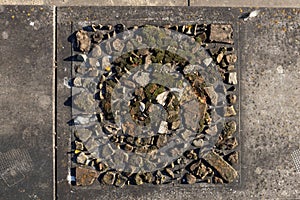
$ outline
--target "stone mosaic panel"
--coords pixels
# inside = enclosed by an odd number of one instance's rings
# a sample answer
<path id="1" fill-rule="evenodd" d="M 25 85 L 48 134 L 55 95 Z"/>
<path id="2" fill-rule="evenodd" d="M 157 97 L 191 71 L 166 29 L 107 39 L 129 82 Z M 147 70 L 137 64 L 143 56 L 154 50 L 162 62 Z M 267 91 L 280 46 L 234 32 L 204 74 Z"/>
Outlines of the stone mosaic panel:
<path id="1" fill-rule="evenodd" d="M 74 77 L 69 83 L 72 88 L 72 113 L 74 129 L 73 142 L 73 163 L 76 168 L 76 185 L 91 185 L 97 177 L 101 184 L 113 185 L 120 187 L 127 185 L 178 183 L 188 184 L 201 183 L 230 183 L 237 182 L 239 177 L 238 124 L 238 76 L 236 51 L 234 45 L 232 24 L 213 24 L 171 25 L 155 26 L 149 25 L 128 27 L 123 24 L 106 25 L 98 24 L 92 24 L 75 31 L 69 38 L 74 50 L 72 57 Z"/>

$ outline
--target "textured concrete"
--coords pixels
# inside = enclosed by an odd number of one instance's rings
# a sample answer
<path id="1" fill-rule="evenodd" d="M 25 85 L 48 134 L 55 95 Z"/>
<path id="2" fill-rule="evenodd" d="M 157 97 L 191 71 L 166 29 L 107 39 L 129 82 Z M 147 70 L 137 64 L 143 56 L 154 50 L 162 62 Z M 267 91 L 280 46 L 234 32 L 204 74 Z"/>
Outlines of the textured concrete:
<path id="1" fill-rule="evenodd" d="M 52 38 L 52 10 L 48 7 L 26 6 L 5 6 L 0 8 L 0 52 L 1 56 L 0 69 L 0 83 L 1 87 L 0 96 L 0 177 L 0 199 L 51 199 L 53 194 L 53 183 L 52 128 L 53 124 L 52 115 L 52 69 L 53 61 L 52 53 L 53 47 Z"/>
<path id="2" fill-rule="evenodd" d="M 84 1 L 80 0 L 0 0 L 0 5 L 46 5 L 67 6 L 118 6 L 187 6 L 189 1 L 185 0 L 172 0 L 168 1 L 152 0 L 109 0 L 105 1 L 101 0 L 88 0 Z"/>
<path id="3" fill-rule="evenodd" d="M 300 6 L 300 1 L 298 0 L 250 0 L 244 1 L 246 0 L 222 0 L 224 1 L 216 0 L 190 0 L 190 6 L 197 6 L 216 7 L 272 7 L 277 8 L 275 7 L 290 8 L 299 8 Z"/>
<path id="4" fill-rule="evenodd" d="M 212 199 L 266 199 L 289 198 L 294 199 L 300 196 L 299 173 L 297 173 L 290 154 L 300 146 L 299 124 L 299 87 L 299 27 L 299 9 L 261 9 L 261 13 L 257 17 L 247 21 L 240 20 L 241 10 L 237 8 L 204 8 L 192 7 L 180 8 L 176 7 L 166 10 L 160 7 L 152 8 L 137 7 L 133 8 L 101 8 L 89 7 L 85 9 L 66 7 L 58 9 L 58 18 L 59 30 L 63 32 L 58 39 L 58 44 L 64 44 L 60 47 L 65 56 L 71 55 L 71 46 L 66 44 L 66 38 L 75 30 L 90 23 L 88 19 L 105 24 L 123 23 L 127 25 L 151 23 L 152 24 L 183 23 L 210 23 L 215 22 L 232 23 L 235 31 L 236 47 L 239 53 L 241 105 L 241 125 L 242 171 L 240 184 L 223 187 L 201 187 L 197 185 L 169 186 L 170 185 L 127 187 L 123 189 L 98 186 L 89 187 L 92 189 L 68 186 L 66 178 L 67 174 L 67 165 L 70 164 L 67 156 L 62 156 L 63 152 L 60 153 L 58 164 L 65 168 L 58 177 L 58 197 L 65 196 L 69 198 L 81 199 L 87 197 L 94 199 L 101 199 L 105 198 L 116 199 L 197 199 L 201 198 Z M 57 148 L 66 150 L 64 145 L 70 140 L 70 135 L 66 134 L 70 127 L 65 125 L 62 132 L 58 131 L 58 136 L 66 142 Z M 70 66 L 70 62 L 59 58 L 58 63 L 63 66 L 60 73 L 71 76 L 71 72 L 66 72 L 65 67 Z M 66 117 L 57 121 L 66 121 L 71 112 L 68 108 L 69 113 L 61 114 Z M 62 74 L 58 80 L 62 87 Z M 244 8 L 246 12 L 252 8 Z M 70 28 L 71 21 L 74 28 Z"/>

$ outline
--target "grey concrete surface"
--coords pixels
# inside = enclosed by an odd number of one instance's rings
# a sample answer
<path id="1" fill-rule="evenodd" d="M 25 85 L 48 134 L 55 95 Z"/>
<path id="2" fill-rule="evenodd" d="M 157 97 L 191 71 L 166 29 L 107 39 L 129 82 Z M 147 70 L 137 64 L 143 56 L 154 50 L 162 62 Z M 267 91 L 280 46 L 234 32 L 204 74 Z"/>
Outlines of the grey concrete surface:
<path id="1" fill-rule="evenodd" d="M 279 0 L 246 0 L 248 1 L 242 0 L 225 0 L 221 1 L 217 0 L 190 0 L 190 6 L 198 6 L 217 7 L 272 7 L 277 8 L 275 7 L 288 8 L 299 8 L 300 6 L 300 1 L 298 0 L 283 0 L 285 1 Z"/>
<path id="2" fill-rule="evenodd" d="M 53 147 L 52 142 L 53 134 L 52 130 L 53 126 L 52 113 L 52 71 L 53 61 L 52 53 L 53 47 L 52 38 L 52 12 L 51 7 L 23 6 L 1 6 L 0 13 L 0 52 L 1 56 L 0 63 L 0 83 L 1 87 L 0 96 L 0 186 L 0 199 L 52 199 L 53 191 L 53 158 L 52 151 Z"/>
<path id="3" fill-rule="evenodd" d="M 141 7 L 121 8 L 103 8 L 89 7 L 85 9 L 73 7 L 58 8 L 58 32 L 62 32 L 58 38 L 58 52 L 62 52 L 62 57 L 58 61 L 59 66 L 58 77 L 59 88 L 63 88 L 63 76 L 71 76 L 69 61 L 62 60 L 71 54 L 71 48 L 65 39 L 75 30 L 70 27 L 70 21 L 75 29 L 89 24 L 89 19 L 95 22 L 108 23 L 124 23 L 128 25 L 149 23 L 154 24 L 183 23 L 232 23 L 235 30 L 236 47 L 239 54 L 240 81 L 241 85 L 240 91 L 241 115 L 241 146 L 242 150 L 241 163 L 241 182 L 237 185 L 206 187 L 195 185 L 172 186 L 168 185 L 154 186 L 132 186 L 121 189 L 95 185 L 89 188 L 69 186 L 66 179 L 68 164 L 70 167 L 70 160 L 65 153 L 65 146 L 71 138 L 67 133 L 71 129 L 66 124 L 62 125 L 58 131 L 58 136 L 63 142 L 58 147 L 58 163 L 59 169 L 65 169 L 58 173 L 58 197 L 66 197 L 70 199 L 81 199 L 85 198 L 96 199 L 197 199 L 201 198 L 213 199 L 295 199 L 299 197 L 300 190 L 299 174 L 293 164 L 291 153 L 300 147 L 299 123 L 299 62 L 299 27 L 299 9 L 262 9 L 258 16 L 247 21 L 240 20 L 241 10 L 237 8 L 209 8 L 189 7 L 181 8 L 177 7 L 165 9 L 160 7 L 152 8 Z M 71 108 L 65 108 L 57 113 L 63 117 L 57 119 L 61 122 L 66 121 L 71 114 Z M 57 104 L 61 105 L 67 98 L 65 87 L 60 93 L 65 97 Z M 254 8 L 244 8 L 243 11 L 250 11 Z"/>
<path id="4" fill-rule="evenodd" d="M 189 1 L 185 0 L 172 0 L 168 1 L 152 0 L 109 0 L 105 1 L 99 0 L 88 0 L 84 1 L 80 0 L 0 0 L 0 5 L 46 5 L 67 6 L 187 6 Z"/>
<path id="5" fill-rule="evenodd" d="M 249 1 L 241 0 L 221 0 L 223 1 L 217 0 L 172 0 L 168 1 L 150 0 L 109 0 L 105 1 L 99 0 L 88 0 L 84 1 L 80 0 L 0 0 L 0 5 L 45 5 L 68 6 L 189 6 L 187 5 L 194 6 L 219 7 L 284 7 L 289 8 L 291 7 L 296 8 L 300 8 L 300 1 L 298 0 L 248 0 Z"/>

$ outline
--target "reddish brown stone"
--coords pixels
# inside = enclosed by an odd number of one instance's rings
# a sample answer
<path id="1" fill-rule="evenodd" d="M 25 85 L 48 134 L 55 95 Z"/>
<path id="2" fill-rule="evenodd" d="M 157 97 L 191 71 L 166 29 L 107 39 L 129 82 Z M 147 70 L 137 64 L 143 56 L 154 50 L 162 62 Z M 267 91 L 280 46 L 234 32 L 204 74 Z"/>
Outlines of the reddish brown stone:
<path id="1" fill-rule="evenodd" d="M 98 176 L 98 173 L 94 170 L 89 169 L 80 167 L 77 167 L 76 170 L 76 185 L 79 186 L 87 186 L 92 185 L 95 180 Z"/>

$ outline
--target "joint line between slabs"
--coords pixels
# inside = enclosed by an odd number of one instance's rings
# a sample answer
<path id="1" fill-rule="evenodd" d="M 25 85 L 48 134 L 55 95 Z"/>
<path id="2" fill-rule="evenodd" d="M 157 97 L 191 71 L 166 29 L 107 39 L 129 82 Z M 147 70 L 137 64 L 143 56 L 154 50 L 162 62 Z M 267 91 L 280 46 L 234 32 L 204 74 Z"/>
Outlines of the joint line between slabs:
<path id="1" fill-rule="evenodd" d="M 57 164 L 56 157 L 57 151 L 56 153 L 57 147 L 57 133 L 56 135 L 57 127 L 57 43 L 56 45 L 57 37 L 57 31 L 56 33 L 57 25 L 57 8 L 54 4 L 53 7 L 53 35 L 53 64 L 52 75 L 53 73 L 52 82 L 52 96 L 53 94 L 52 101 L 53 112 L 52 114 L 53 118 L 52 119 L 53 125 L 52 129 L 53 131 L 52 136 L 53 136 L 52 140 L 53 146 L 52 150 L 53 162 L 53 170 L 52 168 L 53 174 L 53 199 L 57 199 L 57 180 L 56 182 L 57 176 Z"/>

